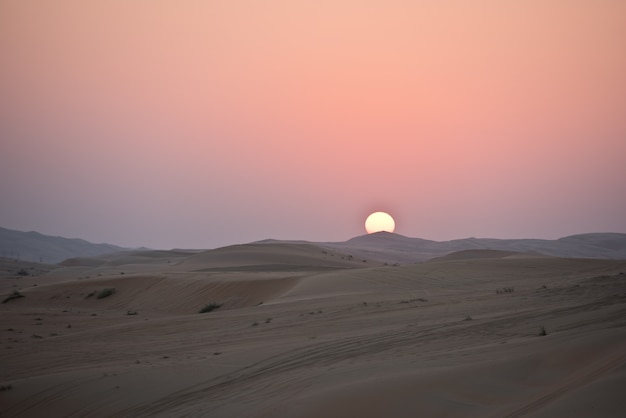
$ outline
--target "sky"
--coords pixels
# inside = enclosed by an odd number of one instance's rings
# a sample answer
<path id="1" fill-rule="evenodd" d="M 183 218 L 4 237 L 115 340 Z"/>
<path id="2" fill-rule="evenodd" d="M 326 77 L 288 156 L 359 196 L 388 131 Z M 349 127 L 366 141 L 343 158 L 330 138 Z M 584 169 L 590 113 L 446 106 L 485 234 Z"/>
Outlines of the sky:
<path id="1" fill-rule="evenodd" d="M 54 0 L 0 0 L 0 227 L 134 247 L 171 248 L 212 248 L 270 238 L 321 241 L 341 241 L 365 233 L 364 222 L 370 212 L 385 211 L 395 217 L 397 234 L 436 240 L 474 237 L 551 239 L 585 232 L 626 232 L 626 3 L 622 0 L 313 0 Z"/>

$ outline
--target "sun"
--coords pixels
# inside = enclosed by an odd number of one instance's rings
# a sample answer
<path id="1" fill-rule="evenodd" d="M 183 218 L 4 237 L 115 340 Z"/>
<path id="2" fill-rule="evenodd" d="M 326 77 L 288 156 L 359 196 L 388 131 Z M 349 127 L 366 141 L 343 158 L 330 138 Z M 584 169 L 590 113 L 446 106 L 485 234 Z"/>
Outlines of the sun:
<path id="1" fill-rule="evenodd" d="M 395 222 L 393 218 L 388 214 L 384 212 L 374 212 L 368 216 L 365 222 L 365 227 L 368 234 L 384 231 L 392 233 L 395 229 Z"/>

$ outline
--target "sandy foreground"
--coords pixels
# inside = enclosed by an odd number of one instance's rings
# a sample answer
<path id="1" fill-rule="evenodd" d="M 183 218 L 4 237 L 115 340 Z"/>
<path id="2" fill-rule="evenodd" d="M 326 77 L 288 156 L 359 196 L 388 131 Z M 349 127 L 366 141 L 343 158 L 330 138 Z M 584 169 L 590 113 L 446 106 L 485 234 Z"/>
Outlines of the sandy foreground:
<path id="1" fill-rule="evenodd" d="M 626 260 L 567 259 L 496 251 L 467 251 L 419 264 L 394 266 L 361 259 L 313 245 L 272 243 L 236 246 L 200 253 L 156 251 L 74 260 L 54 269 L 32 264 L 25 267 L 33 276 L 16 276 L 16 266 L 1 265 L 0 292 L 3 300 L 16 289 L 24 296 L 0 305 L 0 416 L 47 417 L 175 416 L 208 417 L 399 417 L 438 416 L 623 417 L 626 411 Z M 210 302 L 222 307 L 206 313 L 197 313 Z M 110 296 L 98 299 L 98 293 L 107 288 L 116 289 Z"/>

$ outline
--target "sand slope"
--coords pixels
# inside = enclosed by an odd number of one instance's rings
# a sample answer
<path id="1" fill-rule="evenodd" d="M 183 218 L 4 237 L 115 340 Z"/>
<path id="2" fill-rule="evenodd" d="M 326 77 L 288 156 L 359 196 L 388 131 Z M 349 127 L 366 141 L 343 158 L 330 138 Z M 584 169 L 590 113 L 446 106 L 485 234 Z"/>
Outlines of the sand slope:
<path id="1" fill-rule="evenodd" d="M 25 297 L 0 305 L 0 384 L 11 389 L 0 391 L 0 416 L 51 416 L 211 416 L 216 417 L 411 416 L 622 416 L 626 403 L 620 390 L 626 382 L 626 261 L 571 259 L 498 251 L 468 251 L 413 265 L 386 266 L 308 244 L 267 243 L 230 247 L 204 252 L 128 254 L 75 262 L 29 279 L 21 290 Z M 86 295 L 108 287 L 117 289 L 113 295 L 100 299 Z M 198 314 L 199 308 L 213 301 L 224 305 L 213 312 Z"/>

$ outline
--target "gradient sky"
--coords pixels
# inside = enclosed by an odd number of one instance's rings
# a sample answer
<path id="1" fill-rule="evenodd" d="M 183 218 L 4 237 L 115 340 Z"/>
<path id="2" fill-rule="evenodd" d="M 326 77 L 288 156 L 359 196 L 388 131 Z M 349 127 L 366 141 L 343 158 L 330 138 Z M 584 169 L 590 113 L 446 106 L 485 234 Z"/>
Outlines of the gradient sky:
<path id="1" fill-rule="evenodd" d="M 618 0 L 447 1 L 443 0 L 196 0 L 178 1 L 0 0 L 0 226 L 128 246 L 207 248 L 268 238 L 337 241 L 365 233 L 363 224 L 368 213 L 381 209 L 395 216 L 398 234 L 437 240 L 474 237 L 519 238 L 554 238 L 585 232 L 626 232 L 626 1 Z"/>

